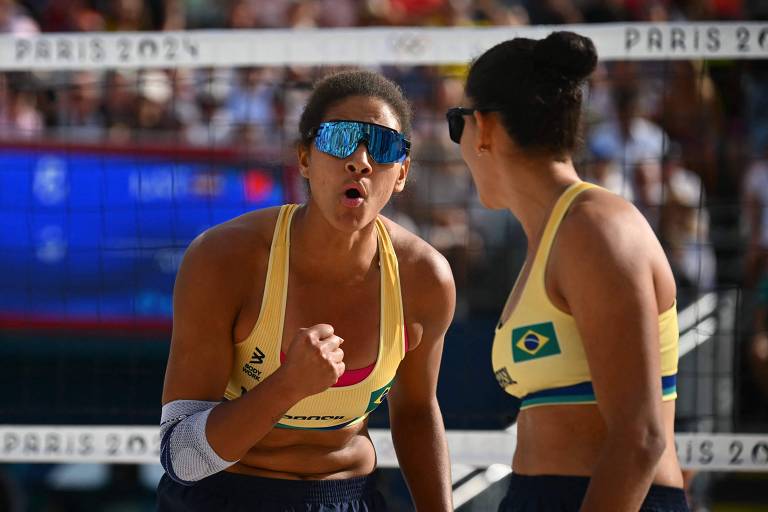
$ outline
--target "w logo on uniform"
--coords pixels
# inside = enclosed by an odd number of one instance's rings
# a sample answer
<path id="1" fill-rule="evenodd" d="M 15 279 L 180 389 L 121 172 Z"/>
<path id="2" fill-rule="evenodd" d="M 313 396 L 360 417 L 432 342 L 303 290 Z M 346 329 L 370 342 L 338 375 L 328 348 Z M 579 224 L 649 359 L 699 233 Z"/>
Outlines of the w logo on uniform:
<path id="1" fill-rule="evenodd" d="M 512 335 L 512 351 L 514 362 L 520 362 L 543 357 L 560 354 L 561 352 L 552 321 L 544 323 L 522 326 L 513 330 Z"/>
<path id="2" fill-rule="evenodd" d="M 263 364 L 265 356 L 265 355 L 257 346 L 250 360 L 250 364 Z"/>

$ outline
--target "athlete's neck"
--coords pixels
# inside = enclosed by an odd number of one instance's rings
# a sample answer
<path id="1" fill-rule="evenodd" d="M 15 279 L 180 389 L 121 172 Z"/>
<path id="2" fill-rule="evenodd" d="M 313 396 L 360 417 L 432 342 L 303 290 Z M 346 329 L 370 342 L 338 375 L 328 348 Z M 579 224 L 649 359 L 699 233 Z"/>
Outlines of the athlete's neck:
<path id="1" fill-rule="evenodd" d="M 566 188 L 579 180 L 578 176 L 571 160 L 561 161 L 546 159 L 527 159 L 513 163 L 513 176 L 507 189 L 508 193 L 505 199 L 505 205 L 520 222 L 528 240 L 529 250 L 538 243 L 552 209 L 557 200 Z"/>
<path id="2" fill-rule="evenodd" d="M 354 284 L 363 280 L 376 270 L 378 263 L 378 243 L 374 221 L 357 231 L 346 233 L 333 228 L 316 208 L 309 204 L 297 210 L 292 220 L 290 239 L 291 246 L 290 257 L 291 273 L 307 276 L 314 280 L 320 280 L 341 285 Z"/>

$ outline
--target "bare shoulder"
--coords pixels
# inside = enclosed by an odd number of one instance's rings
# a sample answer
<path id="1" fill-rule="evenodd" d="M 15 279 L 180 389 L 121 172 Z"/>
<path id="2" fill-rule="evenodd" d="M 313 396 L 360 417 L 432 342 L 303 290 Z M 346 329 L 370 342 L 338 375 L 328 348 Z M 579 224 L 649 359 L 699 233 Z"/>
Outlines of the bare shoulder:
<path id="1" fill-rule="evenodd" d="M 617 195 L 605 190 L 598 189 L 585 191 L 575 200 L 558 231 L 558 244 L 567 248 L 569 254 L 589 256 L 598 260 L 618 258 L 627 263 L 635 263 L 642 260 L 649 261 L 663 252 L 655 234 L 643 215 L 634 205 Z"/>
<path id="2" fill-rule="evenodd" d="M 449 263 L 441 253 L 417 235 L 386 218 L 382 217 L 391 239 L 397 256 L 400 269 L 401 278 L 408 283 L 412 283 L 431 290 L 441 289 L 448 285 L 453 287 L 453 276 Z"/>
<path id="3" fill-rule="evenodd" d="M 192 241 L 186 250 L 182 264 L 182 271 L 187 267 L 193 267 L 195 271 L 213 278 L 225 280 L 222 284 L 230 284 L 230 279 L 235 280 L 245 272 L 249 271 L 263 259 L 268 257 L 274 228 L 279 210 L 279 206 L 246 213 L 205 230 Z"/>
<path id="4" fill-rule="evenodd" d="M 407 316 L 417 323 L 436 323 L 440 325 L 452 318 L 455 305 L 455 285 L 451 267 L 443 255 L 433 247 L 415 234 L 386 218 L 382 217 L 391 239 L 397 256 Z"/>
<path id="5" fill-rule="evenodd" d="M 553 249 L 555 274 L 559 283 L 571 283 L 593 291 L 602 286 L 608 291 L 625 290 L 633 286 L 640 290 L 652 283 L 661 312 L 671 304 L 676 294 L 675 280 L 664 251 L 655 234 L 643 215 L 633 204 L 608 191 L 599 189 L 586 191 L 579 196 L 562 222 Z"/>

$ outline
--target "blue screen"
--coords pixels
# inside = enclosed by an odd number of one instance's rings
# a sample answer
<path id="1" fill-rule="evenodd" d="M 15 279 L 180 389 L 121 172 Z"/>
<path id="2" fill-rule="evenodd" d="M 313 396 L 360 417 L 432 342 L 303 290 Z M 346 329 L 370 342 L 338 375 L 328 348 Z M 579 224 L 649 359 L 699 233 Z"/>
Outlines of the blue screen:
<path id="1" fill-rule="evenodd" d="M 128 321 L 165 321 L 170 319 L 173 281 L 185 248 L 194 237 L 209 227 L 251 210 L 280 204 L 286 201 L 279 168 L 229 163 L 212 164 L 179 154 L 172 158 L 62 150 L 1 149 L 0 154 L 0 267 L 4 276 L 0 281 L 0 319 L 21 325 L 52 321 L 106 325 Z"/>

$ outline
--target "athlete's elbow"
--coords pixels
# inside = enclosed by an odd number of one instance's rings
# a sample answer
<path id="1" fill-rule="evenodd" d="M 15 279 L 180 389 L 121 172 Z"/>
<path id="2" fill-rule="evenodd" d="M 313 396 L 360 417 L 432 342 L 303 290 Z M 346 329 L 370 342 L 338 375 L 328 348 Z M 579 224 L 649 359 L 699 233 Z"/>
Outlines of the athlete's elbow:
<path id="1" fill-rule="evenodd" d="M 662 456 L 666 448 L 667 441 L 662 422 L 657 422 L 650 420 L 643 420 L 631 425 L 624 426 L 614 436 L 620 445 L 624 454 L 638 465 L 643 466 L 655 466 Z"/>
<path id="2" fill-rule="evenodd" d="M 194 476 L 189 476 L 180 471 L 178 473 L 173 461 L 170 451 L 170 447 L 169 436 L 164 436 L 161 442 L 161 455 L 160 459 L 161 465 L 170 479 L 177 483 L 187 486 L 195 485 L 196 481 L 202 479 Z M 183 476 L 179 474 L 181 472 Z"/>

